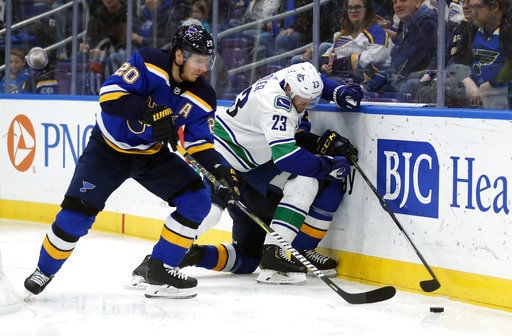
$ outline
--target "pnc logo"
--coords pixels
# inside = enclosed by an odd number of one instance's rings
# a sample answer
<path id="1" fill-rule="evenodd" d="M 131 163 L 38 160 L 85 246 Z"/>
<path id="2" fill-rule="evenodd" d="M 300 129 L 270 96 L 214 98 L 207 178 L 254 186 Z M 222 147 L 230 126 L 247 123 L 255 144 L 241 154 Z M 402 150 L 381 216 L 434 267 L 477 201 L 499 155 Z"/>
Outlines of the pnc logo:
<path id="1" fill-rule="evenodd" d="M 29 169 L 34 161 L 36 149 L 36 141 L 34 128 L 28 117 L 20 114 L 13 119 L 8 129 L 7 142 L 7 149 L 10 161 L 17 170 L 23 172 Z"/>

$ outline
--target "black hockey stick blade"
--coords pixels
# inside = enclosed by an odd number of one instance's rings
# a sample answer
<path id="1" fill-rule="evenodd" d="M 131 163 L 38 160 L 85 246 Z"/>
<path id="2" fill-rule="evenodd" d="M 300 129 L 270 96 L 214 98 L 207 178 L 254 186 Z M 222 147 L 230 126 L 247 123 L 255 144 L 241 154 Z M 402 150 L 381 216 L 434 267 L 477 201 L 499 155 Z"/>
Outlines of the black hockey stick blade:
<path id="1" fill-rule="evenodd" d="M 374 303 L 383 301 L 387 300 L 391 298 L 396 294 L 396 290 L 394 287 L 390 286 L 381 287 L 370 291 L 358 293 L 349 293 L 343 290 L 335 285 L 333 286 L 330 284 L 334 284 L 329 278 L 325 277 L 325 279 L 322 276 L 321 279 L 326 283 L 339 295 L 346 301 L 351 304 L 363 304 Z M 325 280 L 329 280 L 328 282 Z"/>
<path id="2" fill-rule="evenodd" d="M 436 279 L 430 279 L 432 280 L 428 280 L 420 281 L 420 286 L 424 292 L 431 292 L 436 290 L 440 288 L 441 286 L 440 282 Z"/>

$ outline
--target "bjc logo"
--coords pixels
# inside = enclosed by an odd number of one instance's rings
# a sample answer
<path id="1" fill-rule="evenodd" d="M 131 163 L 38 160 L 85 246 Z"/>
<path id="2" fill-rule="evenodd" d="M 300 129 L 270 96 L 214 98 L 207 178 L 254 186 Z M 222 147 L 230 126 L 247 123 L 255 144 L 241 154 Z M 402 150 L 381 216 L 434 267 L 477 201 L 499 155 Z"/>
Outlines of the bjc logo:
<path id="1" fill-rule="evenodd" d="M 439 176 L 439 162 L 434 149 L 429 143 L 423 142 L 388 140 L 378 139 L 377 174 L 377 186 L 379 192 L 393 212 L 433 218 L 438 218 Z"/>
<path id="2" fill-rule="evenodd" d="M 8 130 L 7 143 L 9 159 L 12 164 L 17 170 L 22 172 L 28 170 L 31 166 L 35 158 L 36 146 L 34 127 L 28 117 L 24 115 L 18 115 L 13 120 L 10 125 Z"/>

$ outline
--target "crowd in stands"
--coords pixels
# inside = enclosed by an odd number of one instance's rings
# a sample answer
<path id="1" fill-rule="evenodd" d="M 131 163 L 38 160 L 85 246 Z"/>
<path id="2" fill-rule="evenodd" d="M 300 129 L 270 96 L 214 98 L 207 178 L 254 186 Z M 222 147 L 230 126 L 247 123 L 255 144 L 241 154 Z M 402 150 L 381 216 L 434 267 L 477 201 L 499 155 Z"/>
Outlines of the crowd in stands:
<path id="1" fill-rule="evenodd" d="M 437 46 L 438 24 L 437 6 L 445 5 L 445 42 L 444 69 L 445 104 L 450 107 L 462 107 L 496 109 L 509 109 L 512 53 L 511 0 L 447 0 L 443 2 L 432 0 L 332 0 L 322 2 L 320 9 L 319 50 L 313 50 L 313 10 L 307 10 L 266 22 L 260 20 L 300 8 L 313 2 L 309 0 L 219 0 L 218 32 L 234 31 L 219 39 L 217 50 L 219 55 L 215 70 L 219 99 L 239 92 L 256 78 L 297 62 L 309 61 L 317 65 L 320 72 L 338 81 L 360 84 L 364 88 L 366 100 L 427 103 L 435 105 L 437 100 L 438 64 Z M 80 4 L 86 10 L 79 29 L 85 31 L 76 53 L 72 53 L 71 44 L 61 45 L 46 52 L 40 48 L 36 48 L 38 59 L 48 59 L 34 65 L 34 57 L 30 58 L 25 55 L 35 47 L 45 48 L 71 35 L 70 7 L 13 31 L 12 37 L 10 84 L 6 89 L 4 77 L 0 85 L 3 93 L 63 93 L 70 85 L 56 85 L 56 81 L 69 75 L 71 56 L 75 56 L 80 66 L 79 77 L 85 84 L 79 86 L 79 94 L 96 94 L 103 80 L 116 70 L 127 57 L 127 5 L 125 0 L 85 0 Z M 142 0 L 132 2 L 141 6 L 133 8 L 131 34 L 131 50 L 149 46 L 163 48 L 169 47 L 170 37 L 183 22 L 199 22 L 211 32 L 213 21 L 211 0 Z M 13 2 L 13 23 L 28 19 L 69 2 L 69 0 L 21 0 Z M 258 66 L 240 72 L 238 68 L 256 62 Z M 251 22 L 261 23 L 244 30 L 236 28 Z M 0 23 L 5 22 L 5 12 L 0 12 Z M 36 78 L 46 85 L 37 85 Z M 5 45 L 3 34 L 1 44 Z"/>

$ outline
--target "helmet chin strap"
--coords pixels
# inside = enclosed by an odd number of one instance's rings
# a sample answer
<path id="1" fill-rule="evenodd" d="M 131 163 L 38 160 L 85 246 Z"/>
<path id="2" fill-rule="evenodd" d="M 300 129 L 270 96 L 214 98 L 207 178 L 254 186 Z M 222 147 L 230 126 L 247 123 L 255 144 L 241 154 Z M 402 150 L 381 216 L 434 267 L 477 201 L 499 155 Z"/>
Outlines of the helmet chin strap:
<path id="1" fill-rule="evenodd" d="M 186 81 L 183 78 L 182 74 L 184 73 L 184 66 L 185 60 L 180 66 L 176 61 L 176 59 L 173 59 L 173 63 L 178 67 L 179 71 L 179 80 L 180 78 L 181 82 Z"/>

